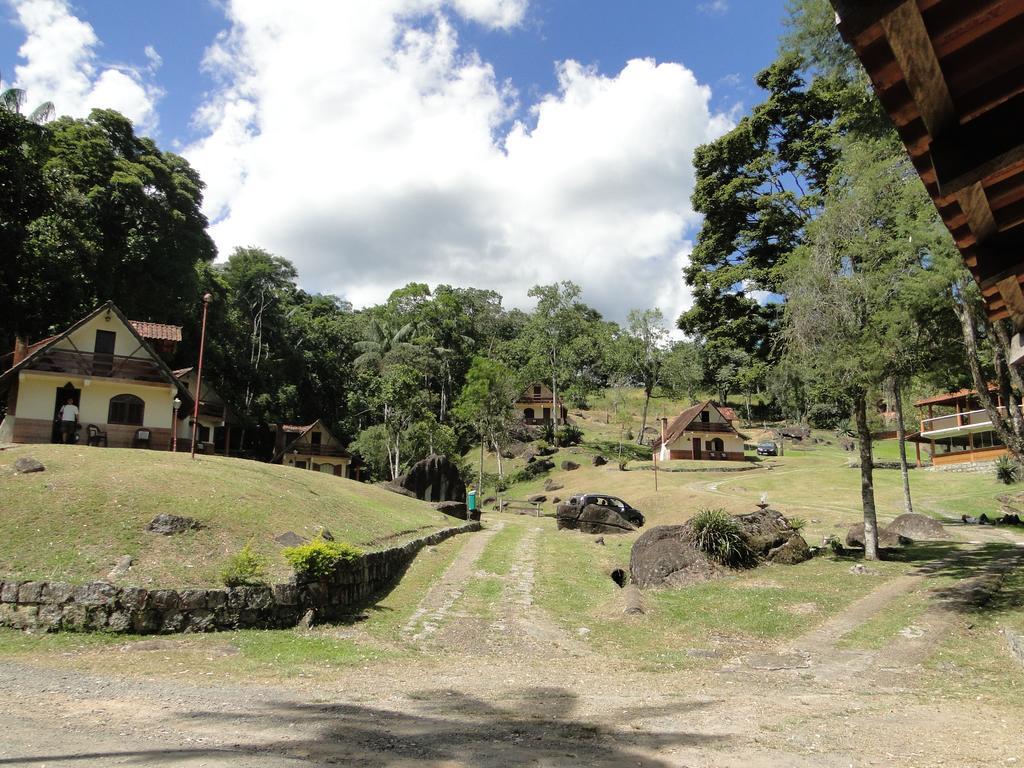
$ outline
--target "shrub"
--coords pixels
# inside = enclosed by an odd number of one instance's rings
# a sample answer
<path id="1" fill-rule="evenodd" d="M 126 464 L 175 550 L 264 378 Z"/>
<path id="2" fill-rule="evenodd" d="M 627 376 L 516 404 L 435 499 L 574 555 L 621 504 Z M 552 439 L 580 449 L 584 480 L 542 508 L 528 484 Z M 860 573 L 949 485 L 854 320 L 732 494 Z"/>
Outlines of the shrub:
<path id="1" fill-rule="evenodd" d="M 231 556 L 220 573 L 220 579 L 225 586 L 231 587 L 261 584 L 265 583 L 267 562 L 265 557 L 253 551 L 248 543 L 239 552 Z"/>
<path id="2" fill-rule="evenodd" d="M 299 574 L 313 579 L 327 577 L 334 572 L 338 565 L 344 562 L 353 562 L 363 554 L 361 550 L 344 542 L 317 540 L 307 544 L 282 549 L 282 554 L 295 571 Z"/>
<path id="3" fill-rule="evenodd" d="M 570 446 L 577 445 L 582 441 L 583 433 L 577 426 L 571 424 L 567 424 L 560 427 L 557 431 L 557 438 L 560 446 Z"/>
<path id="4" fill-rule="evenodd" d="M 730 567 L 740 567 L 752 564 L 756 559 L 738 522 L 722 509 L 700 509 L 691 522 L 691 541 L 695 547 L 704 552 L 711 558 Z"/>
<path id="5" fill-rule="evenodd" d="M 794 531 L 798 532 L 802 530 L 806 525 L 806 520 L 798 517 L 794 517 L 789 519 L 790 526 Z"/>
<path id="6" fill-rule="evenodd" d="M 1001 482 L 1008 485 L 1018 481 L 1020 474 L 1020 465 L 1005 455 L 998 458 L 995 464 L 995 470 L 997 479 Z"/>

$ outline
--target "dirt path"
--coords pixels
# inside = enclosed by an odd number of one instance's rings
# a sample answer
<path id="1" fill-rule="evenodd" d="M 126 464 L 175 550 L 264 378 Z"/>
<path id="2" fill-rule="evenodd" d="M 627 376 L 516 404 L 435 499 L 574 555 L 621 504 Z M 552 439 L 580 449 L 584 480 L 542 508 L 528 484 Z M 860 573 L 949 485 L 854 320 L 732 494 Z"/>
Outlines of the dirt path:
<path id="1" fill-rule="evenodd" d="M 489 542 L 504 526 L 504 522 L 499 522 L 475 535 L 465 544 L 442 576 L 428 591 L 402 630 L 402 637 L 414 645 L 424 646 L 438 630 L 447 618 L 450 611 L 462 595 L 466 585 L 472 577 L 476 562 Z"/>

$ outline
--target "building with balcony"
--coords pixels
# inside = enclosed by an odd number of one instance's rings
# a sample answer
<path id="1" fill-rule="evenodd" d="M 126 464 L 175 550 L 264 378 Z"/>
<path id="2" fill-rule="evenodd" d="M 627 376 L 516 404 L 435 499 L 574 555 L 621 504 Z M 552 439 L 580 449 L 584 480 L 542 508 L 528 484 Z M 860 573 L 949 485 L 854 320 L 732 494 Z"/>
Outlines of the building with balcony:
<path id="1" fill-rule="evenodd" d="M 239 439 L 241 432 L 242 422 L 208 381 L 208 377 L 204 370 L 196 430 L 197 450 L 206 453 L 215 453 L 229 455 L 240 450 Z M 186 414 L 187 418 L 181 419 L 178 424 L 178 450 L 190 450 L 192 435 L 193 418 L 195 413 L 194 409 Z M 195 368 L 190 367 L 173 371 L 174 376 L 193 397 L 196 393 L 197 377 Z M 232 439 L 233 433 L 235 437 L 233 444 Z"/>
<path id="2" fill-rule="evenodd" d="M 921 445 L 926 446 L 934 467 L 967 463 L 990 462 L 1008 452 L 993 429 L 988 413 L 982 408 L 976 390 L 962 390 L 916 401 L 914 405 L 928 415 L 922 414 L 919 433 L 907 438 L 917 444 L 917 461 L 921 465 Z M 990 393 L 1001 415 L 1006 416 L 1006 409 L 996 387 L 991 387 Z"/>
<path id="3" fill-rule="evenodd" d="M 339 440 L 334 437 L 320 419 L 307 426 L 280 424 L 273 426 L 275 434 L 275 453 L 270 462 L 301 469 L 316 471 L 341 477 L 349 477 L 352 458 Z"/>
<path id="4" fill-rule="evenodd" d="M 542 383 L 534 383 L 523 392 L 514 404 L 514 407 L 518 412 L 523 423 L 530 425 L 540 425 L 552 423 L 552 413 L 558 413 L 556 425 L 568 422 L 568 412 L 564 404 L 557 403 L 551 389 Z"/>
<path id="5" fill-rule="evenodd" d="M 0 375 L 0 394 L 6 393 L 7 411 L 0 428 L 0 442 L 39 443 L 60 442 L 59 410 L 69 400 L 78 407 L 80 428 L 76 438 L 84 444 L 90 435 L 96 438 L 90 442 L 116 447 L 144 447 L 169 450 L 175 416 L 180 420 L 190 411 L 193 401 L 188 391 L 178 382 L 156 349 L 172 350 L 181 337 L 181 327 L 127 319 L 112 302 L 107 302 L 61 333 L 31 345 L 17 341 L 10 368 Z M 183 404 L 176 415 L 173 404 L 176 397 Z"/>
<path id="6" fill-rule="evenodd" d="M 661 461 L 682 459 L 697 460 L 733 460 L 742 461 L 744 457 L 744 442 L 726 413 L 711 400 L 689 407 L 671 422 L 666 418 L 661 419 L 661 436 L 652 444 L 653 458 Z"/>

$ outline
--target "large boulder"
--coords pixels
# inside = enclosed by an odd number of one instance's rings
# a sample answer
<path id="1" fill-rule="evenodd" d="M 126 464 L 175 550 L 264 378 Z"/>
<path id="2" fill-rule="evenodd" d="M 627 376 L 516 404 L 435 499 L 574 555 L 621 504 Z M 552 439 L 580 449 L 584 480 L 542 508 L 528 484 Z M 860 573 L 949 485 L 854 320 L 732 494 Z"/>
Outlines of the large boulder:
<path id="1" fill-rule="evenodd" d="M 886 529 L 882 529 L 878 531 L 878 547 L 882 549 L 895 549 L 901 546 L 912 543 L 910 539 Z M 865 546 L 864 529 L 864 523 L 856 523 L 849 528 L 845 540 L 846 546 L 853 548 L 859 548 L 863 549 Z"/>
<path id="2" fill-rule="evenodd" d="M 565 471 L 573 471 L 579 468 L 580 465 L 576 462 L 569 460 L 563 460 L 560 465 L 561 469 Z"/>
<path id="3" fill-rule="evenodd" d="M 681 586 L 715 578 L 728 572 L 727 568 L 711 560 L 690 542 L 691 528 L 685 525 L 657 526 L 645 532 L 633 544 L 630 561 L 630 580 L 641 589 L 668 586 Z"/>
<path id="4" fill-rule="evenodd" d="M 925 515 L 916 513 L 906 513 L 898 516 L 884 529 L 885 533 L 904 537 L 913 540 L 926 540 L 949 539 L 950 535 L 943 525 L 936 520 Z"/>
<path id="5" fill-rule="evenodd" d="M 600 455 L 595 455 L 591 460 L 593 466 L 602 466 L 607 464 L 607 460 L 604 456 Z"/>
<path id="6" fill-rule="evenodd" d="M 794 565 L 811 559 L 812 554 L 806 541 L 799 533 L 794 533 L 782 544 L 770 550 L 765 557 L 770 562 L 785 565 Z"/>
<path id="7" fill-rule="evenodd" d="M 692 544 L 693 528 L 691 522 L 674 526 L 659 526 L 646 532 L 634 543 L 631 556 L 631 570 L 634 582 L 642 588 L 662 586 L 678 586 L 716 578 L 729 572 L 729 568 L 711 559 Z M 733 516 L 757 561 L 791 565 L 809 560 L 812 556 L 808 544 L 780 512 L 765 508 L 749 514 Z"/>
<path id="8" fill-rule="evenodd" d="M 434 508 L 445 514 L 462 520 L 479 519 L 479 510 L 474 510 L 475 517 L 471 517 L 471 514 L 465 502 L 457 501 L 442 501 L 434 504 Z"/>
<path id="9" fill-rule="evenodd" d="M 616 508 L 604 505 L 590 504 L 581 508 L 571 504 L 560 504 L 556 511 L 556 520 L 558 529 L 578 530 L 584 533 L 597 534 L 628 533 L 637 530 L 636 526 L 620 514 Z"/>
<path id="10" fill-rule="evenodd" d="M 750 514 L 734 516 L 748 540 L 750 546 L 758 555 L 765 555 L 772 549 L 785 543 L 795 532 L 787 519 L 777 511 L 766 507 Z"/>
<path id="11" fill-rule="evenodd" d="M 466 497 L 466 487 L 457 466 L 445 456 L 433 454 L 413 465 L 407 473 L 396 480 L 394 484 L 412 493 L 419 499 L 433 502 L 446 501 L 464 501 Z"/>

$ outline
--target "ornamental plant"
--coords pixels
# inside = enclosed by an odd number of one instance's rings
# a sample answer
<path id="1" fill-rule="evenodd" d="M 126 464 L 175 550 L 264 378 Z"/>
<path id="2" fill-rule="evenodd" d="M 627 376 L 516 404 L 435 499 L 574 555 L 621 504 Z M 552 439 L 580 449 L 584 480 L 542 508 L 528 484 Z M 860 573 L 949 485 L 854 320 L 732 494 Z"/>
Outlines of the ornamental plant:
<path id="1" fill-rule="evenodd" d="M 282 554 L 298 575 L 313 579 L 325 578 L 333 573 L 340 564 L 353 562 L 363 555 L 363 551 L 349 543 L 319 539 L 303 545 L 283 549 Z"/>

